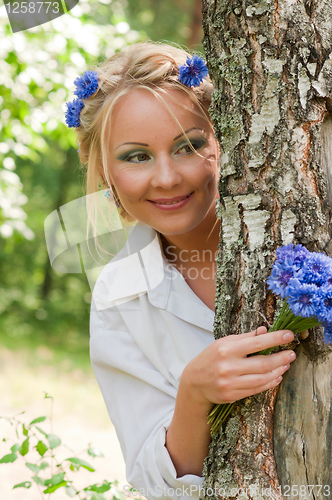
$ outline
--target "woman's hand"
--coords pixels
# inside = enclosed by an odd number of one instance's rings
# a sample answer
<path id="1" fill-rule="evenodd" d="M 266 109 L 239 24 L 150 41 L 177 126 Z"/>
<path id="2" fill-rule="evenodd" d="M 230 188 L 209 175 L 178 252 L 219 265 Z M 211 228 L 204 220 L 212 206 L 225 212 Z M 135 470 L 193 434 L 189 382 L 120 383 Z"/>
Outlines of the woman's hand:
<path id="1" fill-rule="evenodd" d="M 261 327 L 251 332 L 238 335 L 232 335 L 216 340 L 189 363 L 183 371 L 180 384 L 184 385 L 194 403 L 205 406 L 208 412 L 214 403 L 230 403 L 267 390 L 276 386 L 281 382 L 283 373 L 289 369 L 290 363 L 297 357 L 293 351 L 287 350 L 268 355 L 256 355 L 248 357 L 248 355 L 262 350 L 291 342 L 294 338 L 294 334 L 288 330 L 266 333 L 266 327 Z"/>
<path id="2" fill-rule="evenodd" d="M 203 462 L 208 453 L 208 448 L 210 441 L 210 427 L 207 421 L 207 414 L 215 403 L 231 403 L 237 400 L 262 392 L 279 384 L 282 378 L 282 374 L 289 368 L 290 364 L 296 357 L 293 351 L 287 350 L 268 355 L 255 355 L 248 358 L 248 355 L 273 347 L 291 342 L 295 336 L 288 330 L 266 333 L 266 327 L 261 327 L 254 331 L 239 335 L 232 335 L 215 341 L 191 361 L 185 368 L 182 374 L 177 395 L 174 414 L 169 428 L 166 435 L 166 445 L 179 477 L 185 474 L 202 475 Z"/>

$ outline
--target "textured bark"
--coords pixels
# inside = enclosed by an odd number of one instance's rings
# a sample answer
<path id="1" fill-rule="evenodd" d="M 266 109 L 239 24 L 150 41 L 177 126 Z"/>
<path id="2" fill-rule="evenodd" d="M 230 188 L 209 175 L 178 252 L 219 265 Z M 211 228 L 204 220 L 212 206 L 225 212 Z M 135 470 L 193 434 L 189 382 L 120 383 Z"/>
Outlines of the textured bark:
<path id="1" fill-rule="evenodd" d="M 220 186 L 221 203 L 218 211 L 222 221 L 221 241 L 218 259 L 215 337 L 245 332 L 272 320 L 277 304 L 265 285 L 271 270 L 277 246 L 290 243 L 301 243 L 310 250 L 323 251 L 332 256 L 331 230 L 332 226 L 332 119 L 330 113 L 332 94 L 332 0 L 203 0 L 204 45 L 210 73 L 216 90 L 213 97 L 212 116 L 222 152 Z M 271 390 L 242 402 L 212 443 L 205 467 L 205 487 L 209 498 L 240 498 L 239 488 L 250 489 L 249 498 L 281 498 L 293 486 L 298 485 L 299 495 L 293 487 L 292 498 L 327 498 L 322 488 L 300 494 L 300 485 L 332 485 L 331 449 L 332 431 L 331 393 L 332 379 L 332 362 L 331 347 L 322 343 L 322 331 L 317 327 L 298 347 L 298 358 L 284 378 L 279 391 Z"/>

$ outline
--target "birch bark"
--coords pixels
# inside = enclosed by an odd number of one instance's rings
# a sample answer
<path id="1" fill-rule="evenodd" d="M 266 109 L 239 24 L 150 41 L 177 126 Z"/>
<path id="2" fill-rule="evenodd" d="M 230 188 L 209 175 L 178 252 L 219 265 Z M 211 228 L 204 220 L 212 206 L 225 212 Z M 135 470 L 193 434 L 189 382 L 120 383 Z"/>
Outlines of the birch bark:
<path id="1" fill-rule="evenodd" d="M 261 324 L 271 323 L 278 305 L 266 286 L 277 247 L 289 243 L 301 243 L 311 251 L 323 251 L 332 256 L 332 114 L 332 0 L 203 0 L 204 45 L 209 69 L 215 88 L 211 112 L 221 149 L 220 204 L 218 211 L 222 225 L 217 277 L 217 301 L 215 327 L 215 338 L 248 331 Z M 332 492 L 332 416 L 331 405 L 332 369 L 332 346 L 324 346 L 321 329 L 317 328 L 306 338 L 302 338 L 297 350 L 297 357 L 279 388 L 242 401 L 218 435 L 214 437 L 205 465 L 205 492 L 209 498 L 240 498 L 265 499 L 297 498 L 326 499 Z"/>

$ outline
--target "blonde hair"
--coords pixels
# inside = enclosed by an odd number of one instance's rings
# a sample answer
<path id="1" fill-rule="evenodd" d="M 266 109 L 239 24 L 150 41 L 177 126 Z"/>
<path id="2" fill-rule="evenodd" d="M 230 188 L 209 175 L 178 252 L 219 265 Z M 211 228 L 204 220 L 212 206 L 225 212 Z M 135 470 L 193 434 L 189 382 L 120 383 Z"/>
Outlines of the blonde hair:
<path id="1" fill-rule="evenodd" d="M 170 113 L 174 116 L 160 94 L 170 89 L 178 89 L 187 94 L 190 99 L 195 103 L 199 111 L 199 115 L 210 121 L 208 113 L 213 88 L 208 77 L 199 87 L 191 88 L 187 87 L 178 81 L 179 66 L 185 63 L 187 58 L 190 54 L 184 50 L 164 43 L 142 42 L 126 47 L 93 70 L 99 74 L 99 88 L 96 93 L 84 101 L 84 107 L 80 115 L 80 125 L 76 130 L 78 138 L 80 162 L 87 167 L 87 195 L 96 192 L 100 186 L 106 187 L 111 186 L 115 200 L 118 204 L 121 217 L 128 221 L 134 220 L 125 210 L 120 201 L 115 188 L 111 184 L 107 168 L 107 139 L 112 117 L 112 111 L 119 98 L 138 88 L 145 88 L 152 92 L 168 109 Z M 95 227 L 94 223 L 90 216 L 90 224 Z M 92 210 L 95 217 L 97 210 Z"/>

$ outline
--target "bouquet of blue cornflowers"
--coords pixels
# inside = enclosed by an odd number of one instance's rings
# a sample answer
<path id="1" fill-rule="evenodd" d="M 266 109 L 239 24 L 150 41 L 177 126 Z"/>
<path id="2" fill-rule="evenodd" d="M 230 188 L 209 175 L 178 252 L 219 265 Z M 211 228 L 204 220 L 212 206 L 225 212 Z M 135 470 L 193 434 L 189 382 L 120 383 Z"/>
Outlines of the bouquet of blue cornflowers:
<path id="1" fill-rule="evenodd" d="M 277 259 L 273 265 L 271 277 L 267 280 L 268 288 L 283 299 L 283 304 L 280 312 L 268 332 L 287 329 L 292 331 L 295 335 L 303 331 L 320 325 L 324 326 L 324 339 L 325 343 L 332 342 L 332 259 L 325 254 L 314 252 L 309 252 L 306 248 L 299 244 L 295 246 L 291 244 L 278 249 L 276 253 Z M 212 424 L 211 433 L 217 432 L 223 422 L 230 413 L 235 403 L 229 404 L 216 404 L 208 414 L 208 421 Z M 259 354 L 271 354 L 273 347 L 260 352 Z"/>

